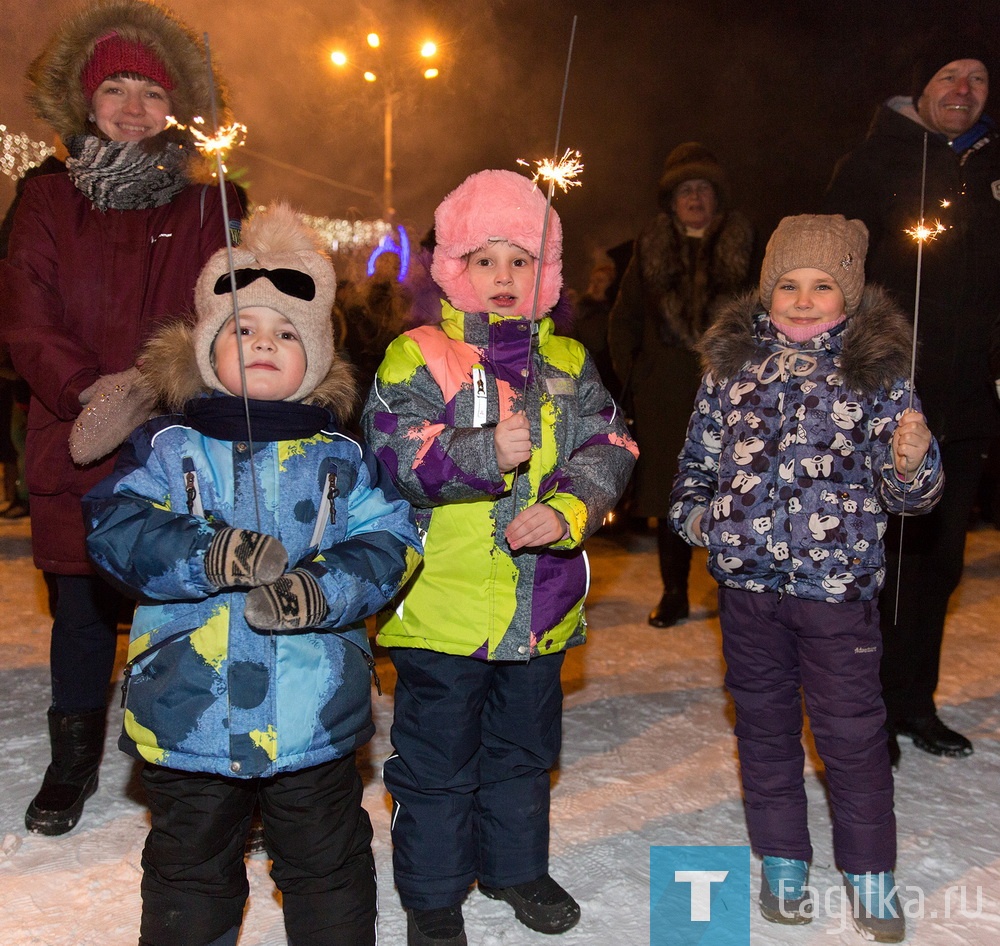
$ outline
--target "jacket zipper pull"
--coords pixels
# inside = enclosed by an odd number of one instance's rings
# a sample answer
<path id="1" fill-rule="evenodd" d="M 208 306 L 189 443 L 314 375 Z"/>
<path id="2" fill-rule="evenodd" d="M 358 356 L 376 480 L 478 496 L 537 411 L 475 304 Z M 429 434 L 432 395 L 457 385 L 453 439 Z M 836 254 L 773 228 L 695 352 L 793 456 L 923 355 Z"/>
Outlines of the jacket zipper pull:
<path id="1" fill-rule="evenodd" d="M 182 461 L 182 468 L 184 476 L 184 485 L 186 497 L 187 510 L 190 515 L 204 517 L 204 509 L 200 493 L 199 485 L 193 459 L 185 456 Z"/>
<path id="2" fill-rule="evenodd" d="M 369 654 L 365 653 L 365 657 L 376 688 L 377 693 L 379 696 L 383 696 L 380 680 L 377 672 L 375 659 Z"/>
<path id="3" fill-rule="evenodd" d="M 327 498 L 329 503 L 330 515 L 330 523 L 335 525 L 336 518 L 335 500 L 340 494 L 337 484 L 337 473 L 334 471 L 328 474 L 328 487 Z"/>
<path id="4" fill-rule="evenodd" d="M 474 398 L 473 405 L 473 427 L 482 427 L 487 426 L 488 409 L 489 409 L 485 369 L 480 365 L 472 367 L 473 389 Z"/>
<path id="5" fill-rule="evenodd" d="M 134 663 L 134 660 L 130 660 L 125 665 L 123 669 L 123 679 L 121 685 L 121 708 L 125 708 L 132 667 Z"/>

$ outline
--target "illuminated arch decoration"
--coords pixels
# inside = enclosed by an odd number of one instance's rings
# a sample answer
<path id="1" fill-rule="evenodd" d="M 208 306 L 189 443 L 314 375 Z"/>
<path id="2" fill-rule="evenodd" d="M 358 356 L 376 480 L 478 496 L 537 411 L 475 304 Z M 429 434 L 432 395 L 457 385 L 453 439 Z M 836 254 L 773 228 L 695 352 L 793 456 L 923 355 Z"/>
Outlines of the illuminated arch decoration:
<path id="1" fill-rule="evenodd" d="M 410 255 L 410 242 L 405 228 L 401 225 L 397 225 L 396 230 L 399 236 L 398 243 L 391 232 L 383 235 L 369 257 L 366 270 L 369 277 L 374 275 L 376 262 L 379 257 L 385 253 L 390 253 L 398 256 L 400 261 L 399 273 L 397 277 L 397 282 L 403 282 L 408 274 Z"/>

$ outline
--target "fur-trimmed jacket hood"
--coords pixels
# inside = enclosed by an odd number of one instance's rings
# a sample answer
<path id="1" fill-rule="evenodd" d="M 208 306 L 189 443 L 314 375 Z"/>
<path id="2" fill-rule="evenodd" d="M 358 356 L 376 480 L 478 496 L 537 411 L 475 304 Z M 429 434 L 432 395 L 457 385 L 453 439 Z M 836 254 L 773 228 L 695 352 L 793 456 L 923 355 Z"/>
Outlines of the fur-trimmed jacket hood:
<path id="1" fill-rule="evenodd" d="M 890 388 L 897 379 L 908 377 L 913 339 L 912 326 L 904 314 L 881 287 L 870 285 L 865 288 L 857 313 L 846 321 L 842 330 L 805 343 L 787 342 L 779 335 L 762 307 L 756 289 L 734 298 L 721 307 L 712 326 L 701 339 L 698 348 L 704 370 L 721 380 L 733 378 L 764 350 L 780 346 L 808 349 L 815 341 L 838 354 L 844 387 L 863 396 L 872 396 L 881 388 Z"/>
<path id="2" fill-rule="evenodd" d="M 185 403 L 193 398 L 210 393 L 214 389 L 205 384 L 196 358 L 193 327 L 189 322 L 178 321 L 163 328 L 146 343 L 138 359 L 144 387 L 156 398 L 156 403 L 168 412 L 182 412 Z M 353 368 L 347 361 L 335 356 L 326 377 L 300 403 L 329 409 L 340 423 L 346 423 L 355 409 L 358 397 Z"/>
<path id="3" fill-rule="evenodd" d="M 858 311 L 843 323 L 805 342 L 791 342 L 775 329 L 755 293 L 741 296 L 725 308 L 699 346 L 707 368 L 695 401 L 670 500 L 670 519 L 675 530 L 693 544 L 707 544 L 709 569 L 721 585 L 753 592 L 779 593 L 828 603 L 875 599 L 886 577 L 882 539 L 888 513 L 921 513 L 930 510 L 940 498 L 944 481 L 938 444 L 932 439 L 927 455 L 911 481 L 903 482 L 895 472 L 891 443 L 901 415 L 910 406 L 909 363 L 911 333 L 904 315 L 879 288 L 867 287 Z M 913 394 L 912 408 L 921 411 L 919 399 Z"/>
<path id="4" fill-rule="evenodd" d="M 146 0 L 99 0 L 66 20 L 29 67 L 27 77 L 31 87 L 27 98 L 39 117 L 51 125 L 65 142 L 71 136 L 94 132 L 88 120 L 91 104 L 86 98 L 81 82 L 81 71 L 93 54 L 97 41 L 115 31 L 124 39 L 141 43 L 149 48 L 161 60 L 174 81 L 175 87 L 170 92 L 171 112 L 180 123 L 188 125 L 197 114 L 207 119 L 212 115 L 211 91 L 203 44 L 190 29 L 166 9 Z M 228 120 L 225 92 L 215 75 L 217 107 L 220 123 Z"/>
<path id="5" fill-rule="evenodd" d="M 188 402 L 217 392 L 206 384 L 201 374 L 196 355 L 193 326 L 189 321 L 179 320 L 167 324 L 148 340 L 137 360 L 137 367 L 100 379 L 93 389 L 69 436 L 70 452 L 75 463 L 83 467 L 107 456 L 124 443 L 133 430 L 152 416 L 167 413 L 183 413 Z M 358 399 L 354 367 L 336 354 L 325 378 L 299 403 L 327 409 L 341 426 L 347 425 L 354 414 Z"/>

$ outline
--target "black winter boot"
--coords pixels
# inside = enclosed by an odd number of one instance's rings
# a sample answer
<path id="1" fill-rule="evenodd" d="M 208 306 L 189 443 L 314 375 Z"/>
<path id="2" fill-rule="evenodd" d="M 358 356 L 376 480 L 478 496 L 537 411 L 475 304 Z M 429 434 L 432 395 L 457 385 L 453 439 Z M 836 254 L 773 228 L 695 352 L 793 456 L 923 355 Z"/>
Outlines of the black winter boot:
<path id="1" fill-rule="evenodd" d="M 691 548 L 673 532 L 666 519 L 659 519 L 657 523 L 657 538 L 659 565 L 664 588 L 663 594 L 659 602 L 649 615 L 648 622 L 652 627 L 663 628 L 672 626 L 689 616 L 688 584 L 691 556 Z"/>
<path id="2" fill-rule="evenodd" d="M 514 908 L 515 916 L 522 924 L 537 932 L 548 934 L 560 934 L 571 928 L 579 921 L 581 913 L 579 905 L 547 872 L 536 880 L 504 888 L 494 888 L 478 883 L 480 893 L 492 899 L 505 901 Z"/>
<path id="3" fill-rule="evenodd" d="M 102 709 L 80 714 L 65 714 L 50 707 L 48 715 L 52 760 L 46 771 L 41 788 L 28 807 L 25 816 L 25 824 L 29 831 L 50 836 L 61 835 L 71 830 L 78 823 L 85 801 L 96 791 L 98 784 L 98 770 L 103 751 L 106 722 L 106 710 Z"/>
<path id="4" fill-rule="evenodd" d="M 652 627 L 663 628 L 672 626 L 689 616 L 689 606 L 686 589 L 675 589 L 665 591 L 656 607 L 649 613 L 648 622 Z"/>

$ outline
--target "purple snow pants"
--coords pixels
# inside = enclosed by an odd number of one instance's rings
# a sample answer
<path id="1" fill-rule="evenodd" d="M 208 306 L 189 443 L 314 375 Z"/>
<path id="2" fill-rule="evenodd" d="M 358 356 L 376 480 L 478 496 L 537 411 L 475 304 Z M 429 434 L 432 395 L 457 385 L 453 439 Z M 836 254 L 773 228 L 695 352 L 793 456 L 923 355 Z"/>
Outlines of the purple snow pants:
<path id="1" fill-rule="evenodd" d="M 892 871 L 897 853 L 892 785 L 879 677 L 881 646 L 877 602 L 826 603 L 770 593 L 760 594 L 720 587 L 719 611 L 727 673 L 725 683 L 735 703 L 737 740 L 750 843 L 755 853 L 812 861 L 804 777 L 803 720 L 800 687 L 803 693 L 817 752 L 824 763 L 833 823 L 833 844 L 836 867 L 851 873 Z"/>

